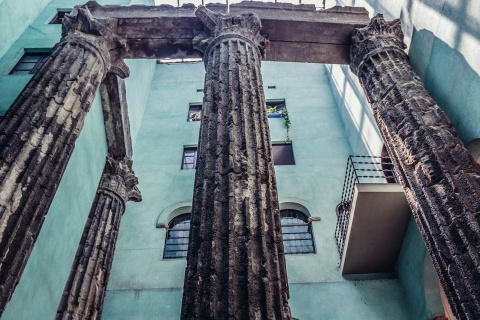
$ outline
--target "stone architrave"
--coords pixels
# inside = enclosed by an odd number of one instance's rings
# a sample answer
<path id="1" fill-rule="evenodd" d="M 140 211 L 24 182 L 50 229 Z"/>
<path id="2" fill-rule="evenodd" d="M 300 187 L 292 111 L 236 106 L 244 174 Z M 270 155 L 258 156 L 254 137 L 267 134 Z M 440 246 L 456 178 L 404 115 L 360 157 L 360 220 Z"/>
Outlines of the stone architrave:
<path id="1" fill-rule="evenodd" d="M 420 79 L 411 66 L 407 55 L 404 51 L 403 35 L 399 19 L 387 23 L 381 15 L 377 15 L 367 27 L 355 30 L 352 37 L 351 58 L 350 68 L 357 76 L 373 109 L 375 118 L 400 177 L 406 196 L 432 259 L 448 300 L 457 319 L 480 319 L 480 167 L 474 161 L 458 137 L 451 123 L 426 90 Z"/>
<path id="2" fill-rule="evenodd" d="M 56 319 L 100 319 L 102 314 L 104 299 L 113 258 L 121 218 L 125 210 L 126 202 L 132 200 L 137 202 L 141 201 L 141 195 L 136 186 L 138 181 L 131 168 L 133 162 L 127 158 L 119 160 L 108 157 L 102 177 L 80 242 L 64 292 L 57 311 Z"/>
<path id="3" fill-rule="evenodd" d="M 203 34 L 194 39 L 194 46 L 204 53 L 206 73 L 197 165 L 195 181 L 190 236 L 181 315 L 181 319 L 290 319 L 289 297 L 280 221 L 276 184 L 260 66 L 266 40 L 259 34 L 261 23 L 256 14 L 244 13 L 234 17 L 215 13 L 199 6 L 196 13 L 206 27 Z"/>
<path id="4" fill-rule="evenodd" d="M 41 68 L 37 72 L 0 122 L 0 315 L 5 308 L 23 271 L 71 154 L 96 91 L 106 72 L 112 72 L 122 77 L 128 76 L 128 68 L 121 60 L 123 46 L 114 33 L 115 24 L 107 19 L 97 19 L 93 17 L 86 6 L 75 8 L 64 20 L 62 38 Z"/>

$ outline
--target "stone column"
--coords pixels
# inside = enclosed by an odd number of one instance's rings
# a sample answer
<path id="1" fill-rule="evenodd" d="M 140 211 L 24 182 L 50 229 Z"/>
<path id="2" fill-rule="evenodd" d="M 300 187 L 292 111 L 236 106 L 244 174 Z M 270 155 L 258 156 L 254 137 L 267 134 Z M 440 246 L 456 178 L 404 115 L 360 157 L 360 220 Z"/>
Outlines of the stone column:
<path id="1" fill-rule="evenodd" d="M 395 166 L 400 172 L 400 179 L 409 203 L 433 261 L 449 302 L 457 319 L 480 319 L 480 167 L 475 163 L 458 137 L 450 122 L 425 89 L 421 81 L 410 65 L 408 57 L 404 50 L 403 35 L 399 19 L 388 23 L 381 15 L 377 15 L 366 28 L 356 29 L 352 37 L 351 58 L 351 70 L 357 75 L 374 112 L 375 117 Z"/>
<path id="2" fill-rule="evenodd" d="M 121 218 L 125 210 L 126 201 L 141 201 L 141 195 L 136 186 L 138 181 L 131 168 L 132 161 L 126 158 L 121 161 L 108 157 L 102 178 L 99 185 L 72 267 L 64 292 L 57 311 L 56 319 L 100 319 L 115 248 Z"/>
<path id="3" fill-rule="evenodd" d="M 271 152 L 271 147 L 260 68 L 261 58 L 266 41 L 259 33 L 261 25 L 257 15 L 250 13 L 241 14 L 235 17 L 216 14 L 200 6 L 195 13 L 205 25 L 205 33 L 194 39 L 194 46 L 204 53 L 206 72 L 203 109 L 194 192 L 190 237 L 181 314 L 181 319 L 291 319 L 288 305 L 288 288 L 280 222 L 276 183 Z"/>
<path id="4" fill-rule="evenodd" d="M 119 40 L 115 36 L 109 20 L 94 19 L 86 7 L 77 7 L 66 19 L 63 26 L 63 36 L 43 65 L 37 72 L 0 122 L 0 315 L 5 308 L 22 273 L 74 147 L 75 140 L 78 136 L 97 89 L 107 71 L 115 72 L 125 78 L 128 74 L 128 69 L 120 59 L 123 48 Z"/>

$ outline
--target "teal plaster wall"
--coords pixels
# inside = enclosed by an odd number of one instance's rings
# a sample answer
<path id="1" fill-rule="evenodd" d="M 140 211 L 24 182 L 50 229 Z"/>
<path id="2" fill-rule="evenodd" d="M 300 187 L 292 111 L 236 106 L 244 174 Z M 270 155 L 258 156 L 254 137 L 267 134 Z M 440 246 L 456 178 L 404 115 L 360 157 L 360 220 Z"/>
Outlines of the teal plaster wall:
<path id="1" fill-rule="evenodd" d="M 0 58 L 4 55 L 7 50 L 18 38 L 24 31 L 26 28 L 32 28 L 28 26 L 36 19 L 38 15 L 51 0 L 38 0 L 34 1 L 30 0 L 1 0 L 0 5 Z"/>
<path id="2" fill-rule="evenodd" d="M 412 319 L 402 290 L 398 280 L 347 281 L 339 273 L 339 257 L 334 238 L 336 220 L 335 207 L 340 200 L 346 160 L 352 149 L 327 76 L 327 71 L 323 65 L 264 62 L 262 69 L 266 99 L 285 99 L 291 120 L 291 130 L 296 166 L 275 166 L 280 204 L 297 203 L 305 207 L 311 216 L 319 216 L 321 221 L 312 222 L 317 254 L 287 256 L 288 277 L 291 288 L 291 303 L 294 317 L 302 319 L 318 319 L 325 315 L 330 319 L 358 318 L 358 314 L 367 319 L 386 319 L 391 312 L 398 319 Z M 183 147 L 197 145 L 200 122 L 186 122 L 189 103 L 201 102 L 204 94 L 196 91 L 203 88 L 204 72 L 203 63 L 186 63 L 173 65 L 163 64 L 157 65 L 148 100 L 134 148 L 134 166 L 143 198 L 142 203 L 128 203 L 126 212 L 123 217 L 105 303 L 103 319 L 179 319 L 185 260 L 162 260 L 166 229 L 156 227 L 157 223 L 168 223 L 174 216 L 173 212 L 180 207 L 187 213 L 192 201 L 194 170 L 180 170 Z M 269 119 L 272 141 L 284 142 L 286 133 L 282 119 Z M 332 304 L 337 296 L 345 299 Z M 276 90 L 267 88 L 276 85 Z"/>
<path id="3" fill-rule="evenodd" d="M 391 20 L 399 17 L 402 22 L 402 28 L 405 34 L 405 41 L 409 47 L 408 52 L 412 65 L 424 82 L 426 87 L 442 110 L 444 110 L 456 129 L 461 139 L 466 144 L 475 139 L 480 138 L 480 127 L 477 120 L 480 116 L 480 63 L 480 26 L 477 13 L 480 12 L 480 2 L 473 0 L 458 1 L 454 0 L 403 0 L 399 1 L 377 0 L 337 0 L 337 5 L 352 5 L 367 8 L 371 17 L 377 13 L 383 13 L 386 19 Z"/>

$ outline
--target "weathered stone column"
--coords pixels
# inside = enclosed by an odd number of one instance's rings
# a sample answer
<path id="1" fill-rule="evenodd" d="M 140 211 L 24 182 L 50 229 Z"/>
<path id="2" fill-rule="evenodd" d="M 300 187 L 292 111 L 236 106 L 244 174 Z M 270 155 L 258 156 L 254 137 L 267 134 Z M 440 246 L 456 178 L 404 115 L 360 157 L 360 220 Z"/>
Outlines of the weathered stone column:
<path id="1" fill-rule="evenodd" d="M 195 184 L 189 245 L 181 319 L 290 319 L 290 310 L 288 306 L 288 287 L 280 224 L 279 211 L 269 132 L 260 69 L 261 57 L 266 40 L 260 36 L 261 22 L 255 14 L 247 13 L 234 17 L 216 14 L 200 6 L 195 13 L 206 26 L 205 33 L 194 40 L 195 47 L 203 52 L 206 69 L 205 91 Z"/>
<path id="2" fill-rule="evenodd" d="M 63 26 L 63 37 L 44 64 L 37 72 L 0 122 L 0 315 L 9 300 L 25 266 L 73 149 L 75 141 L 78 136 L 99 84 L 108 70 L 124 77 L 128 75 L 128 69 L 120 59 L 123 47 L 114 34 L 108 20 L 94 19 L 86 7 L 77 7 L 66 19 Z"/>
<path id="3" fill-rule="evenodd" d="M 358 77 L 372 106 L 376 120 L 397 169 L 409 203 L 433 261 L 449 302 L 457 319 L 480 319 L 480 169 L 463 145 L 450 122 L 425 89 L 421 81 L 410 65 L 408 57 L 404 50 L 403 35 L 399 19 L 388 23 L 378 14 L 367 27 L 355 30 L 352 38 L 351 59 L 351 69 Z"/>
<path id="4" fill-rule="evenodd" d="M 108 157 L 102 178 L 99 185 L 72 267 L 57 313 L 56 319 L 100 319 L 103 308 L 103 304 L 114 253 L 121 218 L 125 210 L 125 205 L 128 200 L 141 201 L 141 195 L 136 186 L 138 181 L 131 168 L 132 161 L 126 158 L 121 161 Z"/>

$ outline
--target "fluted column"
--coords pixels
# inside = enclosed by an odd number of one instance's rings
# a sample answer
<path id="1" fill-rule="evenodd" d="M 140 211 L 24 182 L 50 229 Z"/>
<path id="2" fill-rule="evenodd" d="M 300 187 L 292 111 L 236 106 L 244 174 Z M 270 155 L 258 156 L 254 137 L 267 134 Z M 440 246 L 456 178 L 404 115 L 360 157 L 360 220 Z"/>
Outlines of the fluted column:
<path id="1" fill-rule="evenodd" d="M 128 75 L 128 70 L 120 59 L 122 48 L 121 43 L 115 37 L 108 20 L 95 20 L 86 7 L 79 7 L 66 17 L 63 28 L 63 36 L 43 65 L 37 72 L 0 122 L 0 315 L 6 306 L 20 277 L 40 230 L 73 149 L 75 141 L 78 136 L 97 89 L 107 71 L 115 72 L 124 77 Z"/>
<path id="2" fill-rule="evenodd" d="M 448 300 L 457 319 L 480 319 L 480 168 L 474 161 L 458 137 L 451 123 L 426 90 L 421 81 L 410 65 L 408 57 L 404 50 L 403 35 L 399 19 L 388 23 L 381 15 L 377 15 L 368 26 L 355 31 L 352 38 L 351 59 L 351 70 L 357 75 L 372 106 L 376 121 L 382 133 L 391 157 L 400 173 L 400 178 L 407 198 L 434 264 Z"/>
<path id="3" fill-rule="evenodd" d="M 141 201 L 141 195 L 136 186 L 138 181 L 131 169 L 132 162 L 127 158 L 120 161 L 109 157 L 106 163 L 103 175 L 78 247 L 75 259 L 57 311 L 56 319 L 100 319 L 103 308 L 103 304 L 114 253 L 121 218 L 125 210 L 125 203 L 130 200 Z"/>
<path id="4" fill-rule="evenodd" d="M 200 6 L 195 13 L 205 25 L 205 32 L 193 40 L 197 49 L 204 52 L 206 71 L 204 100 L 194 192 L 190 237 L 184 288 L 181 319 L 290 319 L 290 310 L 288 306 L 288 288 L 280 222 L 276 185 L 260 67 L 261 57 L 266 40 L 260 36 L 261 22 L 255 14 L 247 13 L 234 17 L 216 14 Z"/>

